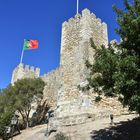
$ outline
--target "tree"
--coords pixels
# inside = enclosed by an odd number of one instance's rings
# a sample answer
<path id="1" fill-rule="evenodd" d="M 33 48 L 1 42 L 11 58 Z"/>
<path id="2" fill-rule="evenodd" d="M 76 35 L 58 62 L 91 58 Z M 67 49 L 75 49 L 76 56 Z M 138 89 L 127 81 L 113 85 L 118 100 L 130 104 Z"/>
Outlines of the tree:
<path id="1" fill-rule="evenodd" d="M 120 53 L 119 50 L 116 54 L 116 50 L 111 44 L 109 48 L 105 48 L 105 46 L 98 47 L 94 45 L 94 43 L 91 38 L 92 49 L 93 48 L 96 52 L 94 56 L 95 61 L 93 65 L 89 64 L 89 62 L 86 62 L 87 67 L 90 68 L 91 72 L 90 73 L 90 77 L 88 79 L 90 87 L 94 88 L 94 91 L 98 93 L 101 93 L 102 91 L 108 96 L 115 96 L 115 89 L 114 85 L 115 83 L 115 79 L 113 78 L 113 74 L 117 71 L 117 67 L 119 59 L 120 59 L 118 53 Z"/>
<path id="2" fill-rule="evenodd" d="M 33 126 L 47 122 L 46 121 L 46 115 L 48 111 L 50 108 L 49 103 L 48 105 L 47 99 L 43 101 L 42 104 L 39 104 L 36 109 L 36 111 L 37 112 L 33 113 L 31 120 L 31 126 Z"/>
<path id="3" fill-rule="evenodd" d="M 116 31 L 120 36 L 122 40 L 119 44 L 109 45 L 108 49 L 102 46 L 103 47 L 96 47 L 92 41 L 92 45 L 94 49 L 96 53 L 94 59 L 95 57 L 95 63 L 92 65 L 87 63 L 91 71 L 90 78 L 88 79 L 90 87 L 93 87 L 95 91 L 100 92 L 104 92 L 106 96 L 107 95 L 116 95 L 118 94 L 123 96 L 122 101 L 123 105 L 128 105 L 130 110 L 132 110 L 136 111 L 140 114 L 140 80 L 139 82 L 140 76 L 140 1 L 138 0 L 134 0 L 132 4 L 129 4 L 127 0 L 124 0 L 125 10 L 121 10 L 114 6 L 114 9 L 117 14 L 117 21 L 119 26 L 116 30 Z"/>
<path id="4" fill-rule="evenodd" d="M 13 106 L 8 106 L 9 99 L 7 98 L 3 92 L 4 91 L 1 91 L 0 96 L 0 138 L 4 139 L 8 139 L 6 137 L 6 127 L 9 126 L 12 116 L 15 110 L 13 110 L 15 109 L 11 107 Z"/>
<path id="5" fill-rule="evenodd" d="M 13 84 L 15 85 L 13 86 L 9 86 L 5 92 L 5 93 L 10 100 L 10 106 L 12 106 L 21 114 L 23 121 L 27 128 L 29 125 L 29 116 L 32 108 L 32 104 L 38 104 L 40 103 L 42 98 L 43 98 L 43 92 L 45 84 L 40 78 L 38 79 L 34 79 L 26 78 L 28 79 L 23 79 L 19 80 Z"/>
<path id="6" fill-rule="evenodd" d="M 120 28 L 119 28 L 116 30 L 119 35 L 121 36 L 122 40 L 122 41 L 119 46 L 120 47 L 122 48 L 121 59 L 119 66 L 118 73 L 115 74 L 114 77 L 116 80 L 115 85 L 120 93 L 122 93 L 124 97 L 123 103 L 125 104 L 123 105 L 129 105 L 130 110 L 134 110 L 140 113 L 140 84 L 139 80 L 140 76 L 140 0 L 134 0 L 133 3 L 134 4 L 129 4 L 127 0 L 124 1 L 124 2 L 126 9 L 127 10 L 123 11 L 119 9 L 114 6 L 114 10 L 115 10 L 118 16 L 117 20 Z"/>

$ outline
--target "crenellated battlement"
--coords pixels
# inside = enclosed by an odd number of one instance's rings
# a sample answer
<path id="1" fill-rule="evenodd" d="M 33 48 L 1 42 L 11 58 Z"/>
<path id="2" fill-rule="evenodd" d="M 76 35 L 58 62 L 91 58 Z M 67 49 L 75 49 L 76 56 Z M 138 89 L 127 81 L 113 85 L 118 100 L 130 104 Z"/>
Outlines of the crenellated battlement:
<path id="1" fill-rule="evenodd" d="M 80 14 L 76 14 L 75 17 L 69 19 L 69 20 L 62 23 L 62 28 L 65 28 L 66 26 L 66 28 L 74 25 L 75 27 L 78 21 L 79 22 L 81 18 L 81 15 Z"/>
<path id="2" fill-rule="evenodd" d="M 53 77 L 54 78 L 56 78 L 57 77 L 59 72 L 59 68 L 52 70 L 51 72 L 45 73 L 42 77 L 43 80 L 46 81 L 50 80 L 49 79 Z M 48 80 L 46 80 L 46 79 L 47 79 Z"/>
<path id="3" fill-rule="evenodd" d="M 102 45 L 102 44 L 106 46 L 108 45 L 108 39 L 107 24 L 104 22 L 99 18 L 97 18 L 95 14 L 90 12 L 88 9 L 84 9 L 82 12 L 82 14 L 76 14 L 75 17 L 71 18 L 67 21 L 65 21 L 62 25 L 62 29 L 61 46 L 61 54 L 62 54 L 64 50 L 64 54 L 65 52 L 65 46 L 67 46 L 68 47 L 71 42 L 78 42 L 78 39 L 81 38 L 86 41 L 86 40 L 90 40 L 88 39 L 93 38 L 94 43 L 98 46 Z"/>
<path id="4" fill-rule="evenodd" d="M 13 85 L 15 81 L 16 82 L 18 79 L 27 78 L 38 78 L 40 75 L 40 69 L 39 68 L 35 68 L 34 66 L 25 65 L 23 64 L 19 64 L 14 70 L 12 76 L 12 78 L 11 82 Z"/>
<path id="5" fill-rule="evenodd" d="M 46 73 L 42 76 L 40 77 L 42 78 L 44 82 L 48 83 L 50 81 L 56 81 L 57 82 L 60 76 L 61 78 L 62 76 L 62 71 L 63 71 L 61 67 L 57 67 L 57 68 L 53 70 L 50 72 Z"/>
<path id="6" fill-rule="evenodd" d="M 40 68 L 32 66 L 21 64 L 19 64 L 18 67 L 18 69 L 22 69 L 26 72 L 32 72 L 36 73 L 40 72 Z"/>
<path id="7" fill-rule="evenodd" d="M 33 72 L 37 73 L 40 72 L 40 68 L 37 67 L 37 68 L 33 66 L 25 65 L 23 65 L 24 70 L 30 72 L 28 71 Z"/>
<path id="8" fill-rule="evenodd" d="M 76 14 L 75 17 L 68 19 L 68 21 L 63 22 L 62 27 L 63 28 L 73 27 L 77 25 L 77 23 L 80 23 L 81 19 L 84 19 L 85 18 L 90 20 L 90 22 L 94 22 L 98 24 L 100 26 L 104 26 L 104 24 L 108 25 L 106 23 L 102 22 L 100 18 L 96 18 L 96 15 L 93 13 L 89 13 L 91 12 L 87 9 L 85 9 L 82 11 L 82 15 L 80 14 Z"/>

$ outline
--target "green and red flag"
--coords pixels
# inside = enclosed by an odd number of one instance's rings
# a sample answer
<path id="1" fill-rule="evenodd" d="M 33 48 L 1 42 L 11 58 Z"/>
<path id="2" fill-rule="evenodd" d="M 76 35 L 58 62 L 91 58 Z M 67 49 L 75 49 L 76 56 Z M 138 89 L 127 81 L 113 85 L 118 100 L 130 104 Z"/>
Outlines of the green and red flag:
<path id="1" fill-rule="evenodd" d="M 37 49 L 38 47 L 38 40 L 26 40 L 25 38 L 24 43 L 23 51 L 24 50 Z"/>

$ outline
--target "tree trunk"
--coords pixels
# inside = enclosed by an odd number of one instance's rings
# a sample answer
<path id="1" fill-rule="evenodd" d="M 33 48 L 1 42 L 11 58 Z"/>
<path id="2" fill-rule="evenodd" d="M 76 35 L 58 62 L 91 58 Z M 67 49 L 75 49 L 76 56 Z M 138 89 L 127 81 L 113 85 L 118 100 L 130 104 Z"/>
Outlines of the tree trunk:
<path id="1" fill-rule="evenodd" d="M 25 126 L 26 128 L 26 115 L 25 117 L 24 112 L 23 114 L 21 110 L 18 110 L 22 117 L 23 123 Z"/>
<path id="2" fill-rule="evenodd" d="M 26 124 L 26 128 L 29 128 L 29 121 L 27 120 Z"/>
<path id="3" fill-rule="evenodd" d="M 26 128 L 29 128 L 29 118 L 30 110 L 32 109 L 29 109 L 27 113 L 26 111 Z"/>

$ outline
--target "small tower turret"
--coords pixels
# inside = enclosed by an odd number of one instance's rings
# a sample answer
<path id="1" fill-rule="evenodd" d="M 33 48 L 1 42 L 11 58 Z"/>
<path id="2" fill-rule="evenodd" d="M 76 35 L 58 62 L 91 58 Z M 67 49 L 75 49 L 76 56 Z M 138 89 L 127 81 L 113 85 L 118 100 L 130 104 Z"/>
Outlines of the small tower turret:
<path id="1" fill-rule="evenodd" d="M 39 68 L 35 68 L 32 66 L 30 67 L 29 65 L 25 65 L 24 67 L 24 65 L 20 63 L 14 70 L 12 74 L 11 84 L 15 84 L 13 83 L 15 82 L 19 79 L 28 78 L 38 78 L 40 75 L 40 69 Z"/>

